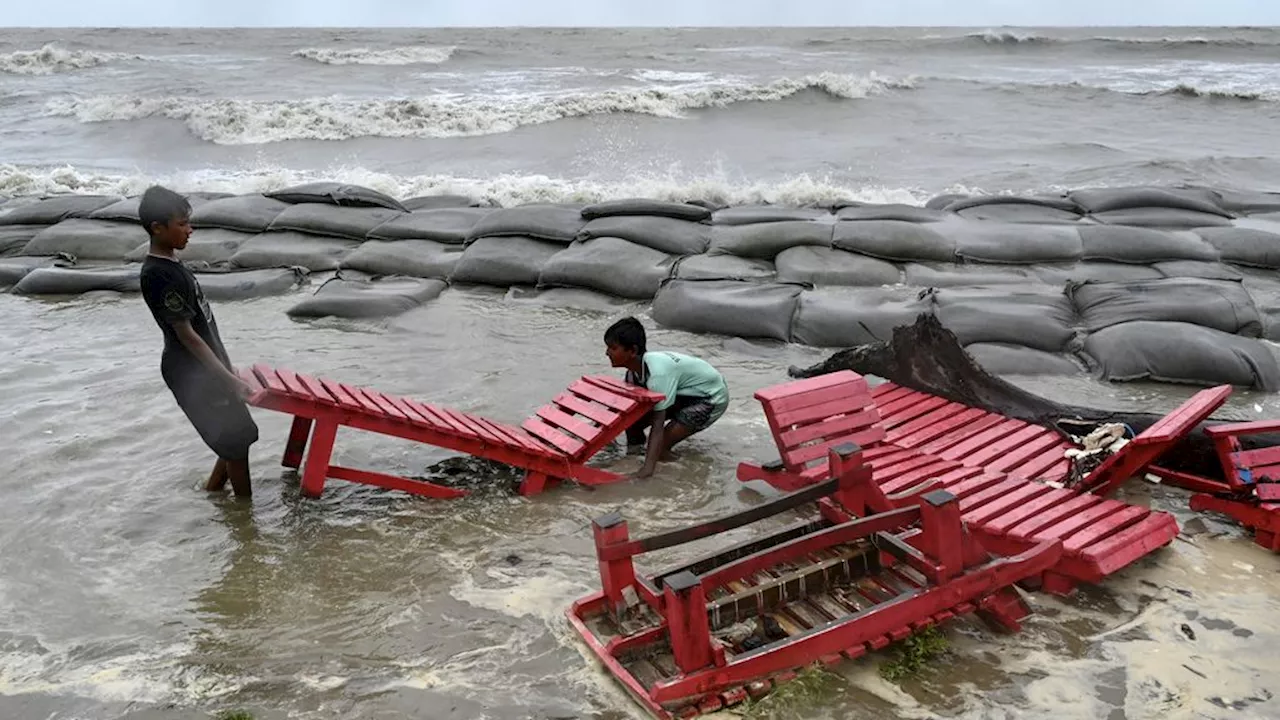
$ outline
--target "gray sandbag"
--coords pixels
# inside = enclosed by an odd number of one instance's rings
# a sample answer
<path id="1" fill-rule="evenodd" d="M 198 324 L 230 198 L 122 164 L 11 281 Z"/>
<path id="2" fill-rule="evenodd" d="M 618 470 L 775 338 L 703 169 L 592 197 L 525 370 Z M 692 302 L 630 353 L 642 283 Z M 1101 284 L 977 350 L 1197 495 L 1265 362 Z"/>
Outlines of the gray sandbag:
<path id="1" fill-rule="evenodd" d="M 85 216 L 89 219 L 105 220 L 140 223 L 139 208 L 141 195 L 124 199 L 92 212 Z M 233 197 L 231 193 L 197 192 L 184 195 L 193 210 L 198 207 L 212 200 Z"/>
<path id="2" fill-rule="evenodd" d="M 903 281 L 902 269 L 892 263 L 865 255 L 827 247 L 801 247 L 791 248 L 778 253 L 775 262 L 778 282 L 794 282 L 811 284 L 818 287 L 829 286 L 871 286 L 894 285 Z"/>
<path id="3" fill-rule="evenodd" d="M 711 243 L 713 227 L 704 223 L 668 217 L 646 216 L 627 216 L 620 215 L 601 217 L 588 221 L 578 235 L 578 239 L 590 239 L 604 237 L 615 237 L 672 255 L 693 255 L 705 252 Z"/>
<path id="4" fill-rule="evenodd" d="M 713 227 L 712 240 L 708 252 L 715 254 L 726 254 L 747 258 L 772 260 L 781 252 L 790 248 L 803 246 L 820 247 L 831 247 L 835 224 L 830 222 L 800 221 L 779 221 L 740 225 L 722 225 Z"/>
<path id="5" fill-rule="evenodd" d="M 840 249 L 860 253 L 886 260 L 909 262 L 953 262 L 956 257 L 955 239 L 934 230 L 934 224 L 921 224 L 891 220 L 858 220 L 854 221 L 841 221 L 835 224 L 832 245 Z"/>
<path id="6" fill-rule="evenodd" d="M 1188 188 L 1118 187 L 1114 188 L 1082 189 L 1070 192 L 1067 197 L 1083 209 L 1092 214 L 1139 208 L 1186 210 L 1225 217 L 1231 215 L 1219 205 L 1217 196 L 1209 190 Z"/>
<path id="7" fill-rule="evenodd" d="M 1219 226 L 1226 227 L 1231 225 L 1231 221 L 1225 217 L 1218 215 L 1174 208 L 1132 208 L 1092 214 L 1090 218 L 1101 223 L 1111 225 L 1173 229 L 1189 229 L 1202 227 Z"/>
<path id="8" fill-rule="evenodd" d="M 11 226 L 0 226 L 0 257 L 18 255 L 34 236 L 47 227 L 42 225 L 13 225 Z"/>
<path id="9" fill-rule="evenodd" d="M 576 242 L 552 256 L 542 268 L 538 285 L 587 288 L 630 299 L 651 299 L 656 293 L 660 284 L 670 275 L 676 259 L 665 253 L 617 238 L 603 237 Z"/>
<path id="10" fill-rule="evenodd" d="M 758 223 L 831 219 L 831 212 L 815 208 L 788 207 L 769 205 L 748 205 L 723 208 L 714 212 L 711 217 L 711 222 L 716 225 L 746 225 Z"/>
<path id="11" fill-rule="evenodd" d="M 1060 288 L 1040 285 L 1010 285 L 1005 287 L 951 288 L 939 289 L 931 293 L 936 315 L 942 325 L 953 332 L 961 344 L 986 343 L 1016 344 L 1052 353 L 1069 350 L 1075 338 L 1076 311 Z"/>
<path id="12" fill-rule="evenodd" d="M 893 328 L 912 325 L 919 315 L 933 313 L 932 303 L 921 299 L 919 289 L 896 287 L 892 288 L 819 288 L 801 293 L 792 325 L 791 341 L 809 346 L 829 348 L 836 347 L 844 348 L 891 340 Z"/>
<path id="13" fill-rule="evenodd" d="M 1210 190 L 1217 198 L 1219 206 L 1230 212 L 1248 214 L 1280 211 L 1280 193 L 1274 192 L 1243 191 L 1231 190 Z"/>
<path id="14" fill-rule="evenodd" d="M 1066 196 L 1041 195 L 1025 196 L 996 195 L 991 196 L 961 197 L 942 207 L 946 212 L 957 213 L 974 208 L 1012 206 L 1047 208 L 1062 211 L 1077 216 L 1081 215 L 1084 211 L 1073 200 Z"/>
<path id="15" fill-rule="evenodd" d="M 1274 342 L 1280 342 L 1280 276 L 1273 271 L 1250 268 L 1241 268 L 1242 282 L 1257 308 L 1263 323 L 1263 337 Z"/>
<path id="16" fill-rule="evenodd" d="M 615 313 L 624 308 L 638 307 L 637 301 L 609 295 L 585 288 L 557 287 L 535 288 L 524 286 L 514 286 L 509 288 L 504 301 L 550 308 L 567 309 L 597 313 Z"/>
<path id="17" fill-rule="evenodd" d="M 56 258 L 39 256 L 41 257 L 11 257 L 0 260 L 0 287 L 8 287 L 14 285 L 36 268 L 53 267 L 60 261 Z M 65 263 L 70 266 L 74 263 Z"/>
<path id="18" fill-rule="evenodd" d="M 12 289 L 12 293 L 26 295 L 78 295 L 94 291 L 110 291 L 122 293 L 140 292 L 139 265 L 135 264 L 121 267 L 95 267 L 85 268 L 39 267 L 26 274 Z"/>
<path id="19" fill-rule="evenodd" d="M 178 252 L 184 262 L 199 262 L 213 265 L 226 264 L 245 242 L 254 237 L 255 234 L 215 228 L 197 230 L 191 234 L 187 247 Z M 150 243 L 145 241 L 125 256 L 126 262 L 142 262 L 149 251 Z"/>
<path id="20" fill-rule="evenodd" d="M 1231 266 L 1221 262 L 1216 262 L 1185 260 L 1175 260 L 1155 263 L 1149 266 L 1167 278 L 1196 278 L 1212 280 L 1239 280 L 1243 277 L 1240 271 Z"/>
<path id="21" fill-rule="evenodd" d="M 83 218 L 95 211 L 124 199 L 118 195 L 61 195 L 44 198 L 39 201 L 19 206 L 0 214 L 0 225 L 53 225 L 68 219 Z"/>
<path id="22" fill-rule="evenodd" d="M 1262 341 L 1188 323 L 1138 321 L 1115 325 L 1091 334 L 1085 339 L 1084 352 L 1098 369 L 1102 380 L 1129 381 L 1149 379 L 1164 382 L 1204 385 L 1229 384 L 1272 392 L 1280 389 L 1280 364 Z"/>
<path id="23" fill-rule="evenodd" d="M 266 230 L 277 215 L 289 207 L 288 203 L 258 194 L 251 194 L 212 200 L 193 209 L 190 220 L 193 228 L 218 228 L 258 233 Z"/>
<path id="24" fill-rule="evenodd" d="M 332 317 L 351 319 L 376 319 L 399 315 L 438 297 L 448 287 L 444 280 L 400 277 L 371 278 L 355 273 L 341 275 L 327 281 L 310 297 L 301 301 L 286 311 L 291 318 L 309 318 Z"/>
<path id="25" fill-rule="evenodd" d="M 677 265 L 673 277 L 690 280 L 728 280 L 751 281 L 769 281 L 776 278 L 776 269 L 773 262 L 766 260 L 743 258 L 730 255 L 715 255 L 706 254 L 683 257 Z"/>
<path id="26" fill-rule="evenodd" d="M 1220 259 L 1218 250 L 1192 232 L 1176 232 L 1134 227 L 1095 225 L 1080 225 L 1078 229 L 1083 245 L 1083 259 L 1138 263 L 1144 264 L 1177 259 L 1189 260 L 1216 261 Z"/>
<path id="27" fill-rule="evenodd" d="M 313 203 L 304 203 L 290 206 L 274 217 L 267 231 L 293 231 L 325 236 L 364 240 L 371 231 L 389 221 L 406 214 L 402 211 L 379 207 L 351 207 Z"/>
<path id="28" fill-rule="evenodd" d="M 747 338 L 767 338 L 786 342 L 791 337 L 791 324 L 802 289 L 800 285 L 713 280 L 706 281 L 673 279 L 664 282 L 658 291 L 652 306 L 652 318 L 663 326 L 698 333 L 710 333 Z"/>
<path id="29" fill-rule="evenodd" d="M 907 263 L 903 265 L 905 285 L 917 288 L 926 288 L 965 287 L 983 285 L 1024 284 L 1037 281 L 1036 266 L 1016 265 L 931 263 Z"/>
<path id="30" fill-rule="evenodd" d="M 1016 264 L 1067 262 L 1079 260 L 1083 252 L 1082 240 L 1076 227 L 969 221 L 955 221 L 931 226 L 934 230 L 954 240 L 957 256 L 969 262 Z"/>
<path id="31" fill-rule="evenodd" d="M 957 193 L 948 193 L 933 197 L 925 203 L 925 208 L 938 210 L 940 211 L 956 202 L 973 196 Z"/>
<path id="32" fill-rule="evenodd" d="M 878 204 L 846 207 L 836 211 L 836 218 L 841 221 L 848 220 L 887 220 L 916 223 L 926 223 L 942 221 L 948 218 L 948 214 L 939 208 L 923 207 L 901 204 Z"/>
<path id="33" fill-rule="evenodd" d="M 285 294 L 309 282 L 309 272 L 299 266 L 289 268 L 271 268 L 254 270 L 217 272 L 195 271 L 196 276 L 207 299 L 214 301 L 233 301 Z"/>
<path id="34" fill-rule="evenodd" d="M 426 240 L 461 245 L 465 243 L 473 228 L 480 219 L 495 211 L 488 208 L 446 208 L 417 210 L 405 214 L 401 214 L 369 231 L 367 237 L 373 240 Z"/>
<path id="35" fill-rule="evenodd" d="M 1049 376 L 1068 376 L 1082 373 L 1086 368 L 1070 354 L 1062 353 L 1052 353 L 1016 344 L 992 343 L 975 343 L 965 347 L 965 351 L 987 372 L 998 375 Z"/>
<path id="36" fill-rule="evenodd" d="M 1260 337 L 1263 330 L 1262 319 L 1250 295 L 1241 282 L 1182 278 L 1166 278 L 1157 280 L 1122 283 L 1074 283 L 1067 286 L 1067 293 L 1078 312 L 1085 329 L 1095 331 L 1118 324 L 1141 320 L 1190 323 L 1248 337 Z"/>
<path id="37" fill-rule="evenodd" d="M 1102 282 L 1144 280 L 1158 279 L 1165 276 L 1152 265 L 1099 261 L 1082 261 L 1074 264 L 1048 264 L 1032 266 L 1029 268 L 1033 276 L 1043 283 L 1060 287 L 1069 282 L 1098 281 Z"/>
<path id="38" fill-rule="evenodd" d="M 69 254 L 81 260 L 98 260 L 121 261 L 140 244 L 149 241 L 149 236 L 139 224 L 83 219 L 68 219 L 42 230 L 32 238 L 22 250 L 23 255 L 56 255 L 60 253 Z"/>
<path id="39" fill-rule="evenodd" d="M 954 211 L 960 217 L 971 220 L 1023 224 L 1073 224 L 1080 221 L 1082 216 L 1076 211 L 1029 203 L 994 203 L 966 207 Z"/>
<path id="40" fill-rule="evenodd" d="M 567 245 L 573 241 L 586 222 L 581 216 L 581 204 L 527 204 L 508 208 L 493 210 L 480 219 L 472 228 L 468 236 L 468 242 L 487 237 L 519 236 L 557 242 Z"/>
<path id="41" fill-rule="evenodd" d="M 340 268 L 376 275 L 399 275 L 422 278 L 449 278 L 463 253 L 462 246 L 426 240 L 401 240 L 388 242 L 371 240 L 362 244 L 341 261 Z"/>
<path id="42" fill-rule="evenodd" d="M 320 237 L 292 231 L 279 231 L 258 234 L 242 244 L 240 249 L 228 260 L 233 268 L 263 268 L 299 266 L 314 271 L 336 270 L 345 257 L 360 245 L 360 241 L 330 237 Z"/>
<path id="43" fill-rule="evenodd" d="M 362 186 L 326 181 L 319 181 L 294 186 L 263 194 L 268 197 L 292 204 L 319 203 L 353 207 L 380 207 L 405 212 L 407 211 L 400 202 L 380 192 Z"/>
<path id="44" fill-rule="evenodd" d="M 1244 227 L 1210 227 L 1195 229 L 1195 233 L 1218 250 L 1223 261 L 1241 265 L 1273 269 L 1280 268 L 1280 234 L 1259 229 Z"/>
<path id="45" fill-rule="evenodd" d="M 467 245 L 456 265 L 450 278 L 451 282 L 470 283 L 507 287 L 514 285 L 536 285 L 546 263 L 557 253 L 564 249 L 564 244 L 529 237 L 513 236 L 483 237 Z"/>
<path id="46" fill-rule="evenodd" d="M 480 204 L 470 197 L 459 195 L 448 194 L 446 195 L 431 195 L 414 197 L 401 201 L 401 206 L 410 211 L 452 208 L 476 207 Z"/>
<path id="47" fill-rule="evenodd" d="M 671 218 L 697 222 L 709 219 L 713 213 L 705 207 L 688 203 L 680 203 L 641 198 L 628 198 L 601 202 L 582 207 L 581 216 L 588 220 L 613 216 L 647 216 Z"/>

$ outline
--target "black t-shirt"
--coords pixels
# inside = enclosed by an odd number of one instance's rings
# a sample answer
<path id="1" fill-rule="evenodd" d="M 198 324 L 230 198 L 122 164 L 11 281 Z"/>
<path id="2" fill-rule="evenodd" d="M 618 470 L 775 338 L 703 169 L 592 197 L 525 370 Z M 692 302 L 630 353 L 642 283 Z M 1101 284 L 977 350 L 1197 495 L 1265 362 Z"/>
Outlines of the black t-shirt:
<path id="1" fill-rule="evenodd" d="M 162 357 L 162 372 L 168 380 L 184 379 L 193 374 L 208 372 L 199 359 L 183 346 L 170 322 L 184 319 L 189 321 L 194 331 L 206 342 L 217 357 L 230 369 L 230 361 L 220 337 L 212 311 L 194 274 L 178 261 L 149 255 L 145 258 L 140 274 L 141 290 L 146 303 L 164 335 L 164 349 Z"/>

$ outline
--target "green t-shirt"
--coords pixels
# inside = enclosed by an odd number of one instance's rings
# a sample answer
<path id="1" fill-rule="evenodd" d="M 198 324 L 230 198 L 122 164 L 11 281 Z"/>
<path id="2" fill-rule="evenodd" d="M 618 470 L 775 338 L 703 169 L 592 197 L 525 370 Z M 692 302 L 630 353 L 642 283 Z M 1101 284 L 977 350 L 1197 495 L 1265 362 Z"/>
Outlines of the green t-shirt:
<path id="1" fill-rule="evenodd" d="M 656 411 L 666 410 L 674 403 L 677 395 L 707 398 L 714 406 L 728 403 L 728 390 L 722 375 L 712 366 L 704 360 L 680 353 L 668 351 L 650 351 L 645 353 L 643 360 L 647 373 L 642 383 L 650 390 L 664 394 L 664 400 L 654 407 Z"/>

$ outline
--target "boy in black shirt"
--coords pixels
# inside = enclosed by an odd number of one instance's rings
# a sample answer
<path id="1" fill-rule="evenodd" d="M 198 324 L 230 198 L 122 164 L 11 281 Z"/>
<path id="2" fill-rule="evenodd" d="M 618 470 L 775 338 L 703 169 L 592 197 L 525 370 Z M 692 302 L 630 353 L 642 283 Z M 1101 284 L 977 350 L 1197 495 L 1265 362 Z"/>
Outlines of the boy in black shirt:
<path id="1" fill-rule="evenodd" d="M 251 497 L 251 484 L 248 461 L 249 448 L 258 438 L 258 430 L 243 400 L 251 392 L 248 384 L 236 375 L 218 332 L 215 318 L 193 273 L 179 262 L 175 252 L 186 247 L 191 231 L 189 202 L 182 196 L 161 186 L 152 186 L 141 196 L 138 215 L 150 238 L 150 248 L 139 275 L 143 297 L 165 338 L 160 374 L 191 423 L 218 458 L 205 490 L 222 491 L 229 480 L 237 497 Z"/>

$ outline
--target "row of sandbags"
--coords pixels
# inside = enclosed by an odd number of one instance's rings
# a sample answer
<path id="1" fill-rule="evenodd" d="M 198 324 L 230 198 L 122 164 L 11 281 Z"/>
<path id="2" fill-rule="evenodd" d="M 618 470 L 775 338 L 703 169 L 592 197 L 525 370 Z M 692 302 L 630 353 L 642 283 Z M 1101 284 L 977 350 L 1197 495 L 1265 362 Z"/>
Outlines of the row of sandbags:
<path id="1" fill-rule="evenodd" d="M 1240 282 L 1177 278 L 1124 283 L 1090 282 L 1069 284 L 1066 289 L 1037 285 L 915 289 L 904 287 L 811 289 L 799 284 L 726 281 L 671 280 L 664 283 L 653 303 L 652 316 L 657 323 L 682 330 L 787 341 L 821 347 L 849 347 L 889 339 L 895 327 L 911 324 L 921 314 L 935 315 L 988 370 L 999 373 L 1072 374 L 1087 368 L 1107 380 L 1149 379 L 1197 384 L 1225 383 L 1280 391 L 1280 366 L 1271 345 L 1257 338 L 1280 339 L 1280 324 L 1259 309 Z"/>

